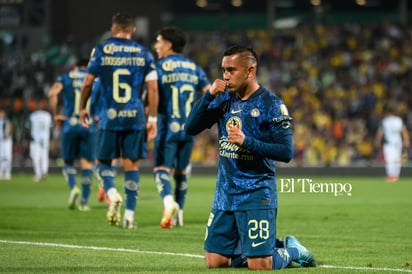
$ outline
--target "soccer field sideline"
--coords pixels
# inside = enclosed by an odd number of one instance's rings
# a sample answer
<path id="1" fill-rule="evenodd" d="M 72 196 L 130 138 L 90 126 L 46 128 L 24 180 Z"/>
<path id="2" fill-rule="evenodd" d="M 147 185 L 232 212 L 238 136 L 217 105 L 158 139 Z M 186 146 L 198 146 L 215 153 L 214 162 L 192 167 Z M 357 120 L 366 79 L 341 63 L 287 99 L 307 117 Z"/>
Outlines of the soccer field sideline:
<path id="1" fill-rule="evenodd" d="M 39 242 L 20 241 L 16 241 L 4 240 L 0 239 L 0 243 L 4 244 L 25 245 L 37 246 L 50 247 L 62 248 L 73 249 L 81 249 L 101 251 L 123 252 L 132 253 L 136 253 L 167 256 L 175 256 L 195 258 L 199 259 L 203 259 L 203 255 L 190 254 L 186 253 L 159 252 L 155 251 L 139 250 L 134 249 L 118 248 L 103 247 L 74 245 L 53 243 Z M 412 273 L 412 270 L 403 269 L 387 268 L 366 267 L 346 266 L 320 265 L 317 266 L 320 268 L 336 269 L 353 270 L 359 270 L 382 271 L 406 273 Z"/>

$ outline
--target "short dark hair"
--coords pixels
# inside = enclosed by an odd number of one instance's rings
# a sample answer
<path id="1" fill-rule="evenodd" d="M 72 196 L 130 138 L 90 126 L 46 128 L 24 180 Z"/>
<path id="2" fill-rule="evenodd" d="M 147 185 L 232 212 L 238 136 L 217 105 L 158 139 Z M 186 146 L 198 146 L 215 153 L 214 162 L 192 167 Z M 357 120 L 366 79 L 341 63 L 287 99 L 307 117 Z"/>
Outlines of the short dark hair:
<path id="1" fill-rule="evenodd" d="M 228 56 L 233 55 L 238 53 L 242 53 L 247 52 L 251 54 L 256 60 L 257 62 L 258 58 L 256 52 L 251 48 L 238 45 L 234 45 L 230 47 L 224 52 L 224 56 Z"/>
<path id="2" fill-rule="evenodd" d="M 122 28 L 126 28 L 134 25 L 132 16 L 126 12 L 119 12 L 112 16 L 112 24 L 114 24 L 118 25 Z"/>
<path id="3" fill-rule="evenodd" d="M 87 58 L 82 58 L 78 59 L 78 60 L 76 64 L 76 66 L 81 67 L 87 67 L 88 65 L 89 59 Z"/>
<path id="4" fill-rule="evenodd" d="M 171 42 L 172 46 L 172 50 L 177 53 L 182 53 L 187 41 L 186 34 L 180 29 L 176 27 L 172 26 L 168 27 L 163 28 L 157 32 L 157 36 L 158 35 L 162 36 L 163 39 L 168 41 Z"/>
<path id="5" fill-rule="evenodd" d="M 252 48 L 238 45 L 234 45 L 230 47 L 224 52 L 223 56 L 230 56 L 236 54 L 240 54 L 244 55 L 244 57 L 253 59 L 253 62 L 255 62 L 257 67 L 258 63 L 258 58 L 256 53 Z"/>

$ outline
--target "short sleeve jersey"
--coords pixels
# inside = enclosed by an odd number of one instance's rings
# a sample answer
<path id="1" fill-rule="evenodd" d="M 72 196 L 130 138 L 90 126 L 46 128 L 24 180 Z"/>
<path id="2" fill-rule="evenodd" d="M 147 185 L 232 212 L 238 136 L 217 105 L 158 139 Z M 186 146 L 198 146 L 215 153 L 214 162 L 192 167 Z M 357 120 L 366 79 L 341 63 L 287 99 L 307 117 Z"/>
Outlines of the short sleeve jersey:
<path id="1" fill-rule="evenodd" d="M 63 95 L 63 114 L 68 117 L 68 121 L 63 124 L 62 132 L 65 132 L 74 126 L 81 127 L 79 119 L 80 102 L 81 94 L 81 90 L 86 73 L 86 69 L 73 69 L 67 72 L 62 74 L 57 78 L 56 82 L 60 82 L 63 86 L 62 97 Z M 97 77 L 92 90 L 92 98 L 96 97 L 95 93 L 99 86 L 99 81 Z M 89 127 L 89 130 L 93 130 L 93 127 Z M 90 108 L 90 103 L 88 103 L 88 108 Z"/>
<path id="2" fill-rule="evenodd" d="M 187 118 L 195 101 L 205 86 L 210 83 L 205 73 L 200 66 L 181 54 L 170 55 L 158 61 L 157 66 L 159 93 L 158 117 L 160 121 L 158 129 L 158 139 L 178 141 L 193 140 L 194 137 L 186 134 L 184 128 Z"/>
<path id="3" fill-rule="evenodd" d="M 99 100 L 100 104 L 99 113 L 99 122 L 98 127 L 102 129 L 117 130 L 143 130 L 145 126 L 144 104 L 142 98 L 146 75 L 155 69 L 155 63 L 152 53 L 134 40 L 115 38 L 111 38 L 96 46 L 93 50 L 88 68 L 88 72 L 100 78 L 101 84 Z"/>

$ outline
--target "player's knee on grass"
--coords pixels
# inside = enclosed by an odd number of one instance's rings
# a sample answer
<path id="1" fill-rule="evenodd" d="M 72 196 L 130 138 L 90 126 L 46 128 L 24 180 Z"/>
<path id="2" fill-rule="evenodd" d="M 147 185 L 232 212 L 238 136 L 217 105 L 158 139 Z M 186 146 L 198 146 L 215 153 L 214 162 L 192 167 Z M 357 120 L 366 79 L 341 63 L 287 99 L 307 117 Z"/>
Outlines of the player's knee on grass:
<path id="1" fill-rule="evenodd" d="M 207 268 L 215 268 L 230 267 L 230 258 L 216 253 L 206 252 L 205 253 L 205 263 Z"/>

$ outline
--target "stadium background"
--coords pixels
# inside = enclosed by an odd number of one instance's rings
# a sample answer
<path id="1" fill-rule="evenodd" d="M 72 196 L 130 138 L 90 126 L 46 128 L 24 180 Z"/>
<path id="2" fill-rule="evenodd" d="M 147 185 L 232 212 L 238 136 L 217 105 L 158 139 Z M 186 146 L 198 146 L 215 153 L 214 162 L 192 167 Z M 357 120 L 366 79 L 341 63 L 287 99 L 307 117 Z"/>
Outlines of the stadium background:
<path id="1" fill-rule="evenodd" d="M 390 102 L 396 105 L 412 136 L 412 74 L 412 31 L 410 23 L 412 15 L 412 5 L 406 0 L 328 0 L 190 0 L 162 1 L 32 0 L 0 0 L 0 106 L 6 107 L 14 126 L 14 171 L 32 168 L 28 154 L 28 139 L 25 133 L 24 124 L 29 112 L 38 104 L 47 104 L 46 94 L 57 75 L 71 67 L 78 56 L 87 56 L 96 42 L 107 37 L 112 14 L 116 11 L 128 10 L 136 19 L 137 31 L 136 39 L 151 48 L 156 30 L 165 25 L 177 25 L 189 32 L 190 39 L 186 53 L 204 67 L 211 80 L 220 76 L 219 67 L 220 54 L 229 45 L 235 42 L 252 46 L 258 51 L 260 58 L 259 81 L 273 90 L 285 100 L 294 119 L 295 145 L 296 154 L 293 162 L 281 167 L 300 167 L 291 169 L 285 168 L 285 173 L 318 173 L 318 167 L 330 167 L 321 171 L 337 174 L 384 174 L 381 152 L 373 147 L 373 139 L 385 103 Z M 192 158 L 194 167 L 208 172 L 215 169 L 217 156 L 215 135 L 213 129 L 198 136 Z M 59 142 L 57 138 L 51 144 L 52 169 L 58 166 Z M 411 150 L 405 156 L 402 174 L 411 175 Z M 150 159 L 143 162 L 143 168 L 150 168 Z"/>

